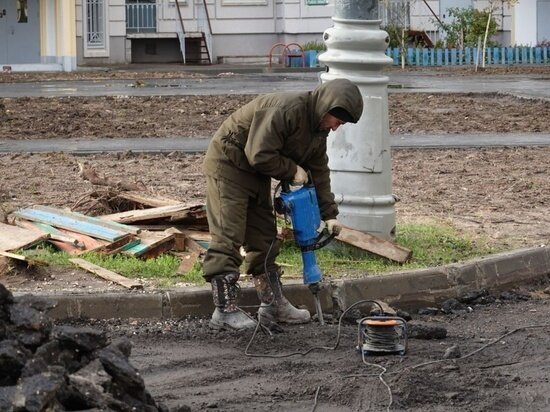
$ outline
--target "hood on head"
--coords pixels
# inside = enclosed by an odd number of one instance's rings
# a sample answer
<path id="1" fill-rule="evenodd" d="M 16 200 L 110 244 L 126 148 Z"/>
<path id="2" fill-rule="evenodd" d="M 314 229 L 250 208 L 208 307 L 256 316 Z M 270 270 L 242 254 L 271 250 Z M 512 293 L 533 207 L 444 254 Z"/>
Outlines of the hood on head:
<path id="1" fill-rule="evenodd" d="M 312 119 L 314 127 L 318 127 L 323 116 L 333 109 L 340 108 L 346 111 L 351 117 L 351 122 L 356 124 L 361 116 L 363 109 L 363 99 L 359 89 L 356 85 L 347 79 L 334 79 L 320 85 L 311 92 L 313 113 Z"/>

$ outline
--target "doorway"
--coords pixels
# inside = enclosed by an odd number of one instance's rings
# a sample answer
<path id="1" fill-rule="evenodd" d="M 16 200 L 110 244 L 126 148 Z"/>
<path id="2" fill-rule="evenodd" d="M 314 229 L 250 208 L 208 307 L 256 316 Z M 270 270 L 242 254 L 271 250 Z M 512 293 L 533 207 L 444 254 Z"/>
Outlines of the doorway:
<path id="1" fill-rule="evenodd" d="M 38 0 L 0 0 L 0 64 L 21 64 L 40 63 L 40 32 L 39 7 Z"/>

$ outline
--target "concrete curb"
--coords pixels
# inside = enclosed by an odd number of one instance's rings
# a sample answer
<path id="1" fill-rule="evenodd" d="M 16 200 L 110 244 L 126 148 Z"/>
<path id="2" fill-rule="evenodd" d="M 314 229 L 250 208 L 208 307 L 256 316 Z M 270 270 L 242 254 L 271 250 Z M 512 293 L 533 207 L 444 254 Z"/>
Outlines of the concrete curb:
<path id="1" fill-rule="evenodd" d="M 550 276 L 550 246 L 531 248 L 502 253 L 466 262 L 431 268 L 373 276 L 357 279 L 336 281 L 324 287 L 322 294 L 322 303 L 324 310 L 331 311 L 335 305 L 345 308 L 360 300 L 380 299 L 397 308 L 412 310 L 428 306 L 434 306 L 449 298 L 456 298 L 467 292 L 485 288 L 491 291 L 498 291 L 544 279 Z M 44 294 L 40 295 L 57 301 L 57 306 L 49 312 L 51 316 L 58 319 L 71 318 L 92 318 L 97 319 L 120 318 L 147 318 L 162 319 L 209 315 L 213 309 L 210 287 L 201 287 L 148 293 L 143 292 L 81 294 Z M 307 306 L 310 311 L 314 311 L 313 300 L 307 286 L 300 284 L 285 284 L 285 294 L 292 303 Z M 259 304 L 254 288 L 242 288 L 240 303 L 243 306 Z"/>
<path id="2" fill-rule="evenodd" d="M 0 153 L 69 153 L 77 155 L 86 155 L 111 152 L 155 153 L 169 153 L 174 151 L 188 153 L 200 153 L 205 152 L 210 141 L 209 137 L 200 138 L 184 136 L 180 137 L 156 138 L 107 138 L 85 139 L 65 139 L 61 138 L 20 140 L 0 139 Z M 502 134 L 485 133 L 481 134 L 463 134 L 451 135 L 433 134 L 411 135 L 389 135 L 391 149 L 419 149 L 438 148 L 442 149 L 484 147 L 504 147 L 511 146 L 515 147 L 542 146 L 550 146 L 550 133 L 510 133 Z"/>

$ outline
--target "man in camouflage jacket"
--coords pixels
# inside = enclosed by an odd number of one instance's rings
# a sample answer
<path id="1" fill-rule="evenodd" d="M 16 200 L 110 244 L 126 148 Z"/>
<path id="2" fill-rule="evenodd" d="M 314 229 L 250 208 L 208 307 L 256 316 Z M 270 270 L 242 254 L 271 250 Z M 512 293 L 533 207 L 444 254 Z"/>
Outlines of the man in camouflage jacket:
<path id="1" fill-rule="evenodd" d="M 207 180 L 207 216 L 212 239 L 203 263 L 204 278 L 212 284 L 215 309 L 210 324 L 214 328 L 246 329 L 255 327 L 255 323 L 238 309 L 236 302 L 239 288 L 237 283 L 243 258 L 240 252 L 241 245 L 246 251 L 244 272 L 252 275 L 261 302 L 260 313 L 262 319 L 276 322 L 301 323 L 310 321 L 309 311 L 295 308 L 283 297 L 280 279 L 281 272 L 275 261 L 279 252 L 276 225 L 271 196 L 271 179 L 286 181 L 298 186 L 307 183 L 309 171 L 317 193 L 321 216 L 329 231 L 339 231 L 341 227 L 336 219 L 338 211 L 330 186 L 330 171 L 328 166 L 327 145 L 327 134 L 347 122 L 357 123 L 362 113 L 363 100 L 358 87 L 346 79 L 336 79 L 320 85 L 311 92 L 285 92 L 262 95 L 240 108 L 226 119 L 215 134 L 208 148 L 203 167 Z"/>

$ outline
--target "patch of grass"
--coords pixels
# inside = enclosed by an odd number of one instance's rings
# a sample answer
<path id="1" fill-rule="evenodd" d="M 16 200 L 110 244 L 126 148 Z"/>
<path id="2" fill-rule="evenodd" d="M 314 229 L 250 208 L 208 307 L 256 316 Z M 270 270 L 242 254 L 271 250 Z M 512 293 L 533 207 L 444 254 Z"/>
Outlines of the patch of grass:
<path id="1" fill-rule="evenodd" d="M 410 261 L 404 264 L 399 264 L 378 256 L 357 249 L 339 242 L 334 242 L 326 248 L 316 251 L 317 261 L 324 275 L 329 277 L 360 276 L 367 274 L 374 274 L 444 265 L 494 253 L 498 250 L 494 247 L 489 246 L 487 242 L 470 239 L 460 234 L 453 228 L 438 222 L 432 223 L 405 224 L 398 227 L 398 232 L 395 243 L 412 250 L 412 257 Z M 292 241 L 286 241 L 283 245 L 281 253 L 278 260 L 285 269 L 285 275 L 300 277 L 302 273 L 302 264 L 300 251 Z"/>
<path id="2" fill-rule="evenodd" d="M 72 256 L 65 252 L 60 251 L 50 244 L 43 242 L 36 247 L 32 249 L 20 250 L 16 253 L 29 257 L 32 257 L 33 259 L 50 265 L 57 266 L 70 266 L 73 264 L 69 260 Z"/>
<path id="3" fill-rule="evenodd" d="M 206 282 L 203 277 L 202 267 L 201 267 L 200 263 L 196 262 L 190 270 L 180 277 L 181 281 L 189 283 L 193 283 L 198 285 L 202 285 L 206 283 Z"/>
<path id="4" fill-rule="evenodd" d="M 180 263 L 178 258 L 169 254 L 164 254 L 154 258 L 145 260 L 120 254 L 112 255 L 104 255 L 96 253 L 87 253 L 82 255 L 82 258 L 103 268 L 111 270 L 121 275 L 131 278 L 171 278 L 178 277 L 176 271 Z"/>
<path id="5" fill-rule="evenodd" d="M 412 250 L 412 259 L 405 264 L 399 264 L 386 259 L 357 249 L 339 242 L 333 242 L 328 246 L 315 252 L 317 261 L 325 278 L 358 277 L 368 274 L 377 274 L 403 270 L 438 266 L 486 255 L 500 251 L 497 247 L 491 246 L 486 241 L 471 239 L 460 233 L 451 226 L 441 222 L 425 222 L 399 225 L 395 243 Z M 95 253 L 87 253 L 82 256 L 85 260 L 130 278 L 153 278 L 158 281 L 159 285 L 167 287 L 182 282 L 200 285 L 204 284 L 201 265 L 197 262 L 185 275 L 176 274 L 180 262 L 179 258 L 168 253 L 153 259 L 144 260 L 119 254 L 115 255 L 103 255 Z M 278 262 L 284 269 L 286 277 L 302 277 L 302 260 L 300 250 L 292 240 L 283 242 Z M 70 255 L 58 251 L 52 246 L 46 244 L 38 248 L 20 252 L 51 265 L 70 266 Z"/>
<path id="6" fill-rule="evenodd" d="M 120 254 L 112 255 L 105 255 L 97 253 L 85 253 L 79 256 L 79 257 L 101 267 L 112 271 L 129 278 L 151 278 L 158 280 L 161 286 L 170 286 L 178 282 L 186 282 L 199 283 L 199 279 L 192 272 L 198 272 L 195 268 L 189 273 L 183 276 L 176 273 L 180 263 L 179 259 L 173 255 L 165 254 L 155 258 L 146 260 Z M 53 266 L 74 266 L 69 260 L 74 256 L 57 250 L 51 245 L 45 243 L 36 248 L 20 252 L 38 261 L 46 263 Z M 185 279 L 190 275 L 190 280 Z"/>

